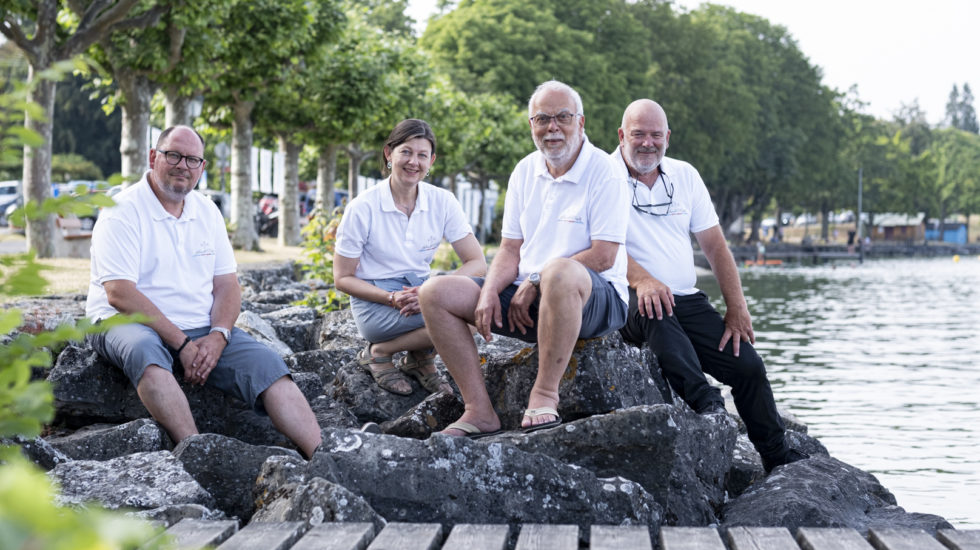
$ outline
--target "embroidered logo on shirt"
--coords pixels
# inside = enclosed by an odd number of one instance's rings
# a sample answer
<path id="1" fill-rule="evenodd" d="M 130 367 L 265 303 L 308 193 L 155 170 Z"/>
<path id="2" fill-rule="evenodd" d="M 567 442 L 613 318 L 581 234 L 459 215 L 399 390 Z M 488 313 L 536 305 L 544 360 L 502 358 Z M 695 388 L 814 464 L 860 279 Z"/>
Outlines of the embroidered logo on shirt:
<path id="1" fill-rule="evenodd" d="M 417 250 L 420 252 L 426 252 L 438 248 L 441 239 L 437 237 L 433 236 L 428 238 L 426 242 Z"/>
<path id="2" fill-rule="evenodd" d="M 205 240 L 200 243 L 195 251 L 192 256 L 194 257 L 207 256 L 214 256 L 216 253 L 214 247 L 211 242 Z"/>
<path id="3" fill-rule="evenodd" d="M 561 214 L 558 219 L 559 222 L 564 222 L 578 224 L 583 224 L 584 221 L 581 215 L 575 214 Z"/>

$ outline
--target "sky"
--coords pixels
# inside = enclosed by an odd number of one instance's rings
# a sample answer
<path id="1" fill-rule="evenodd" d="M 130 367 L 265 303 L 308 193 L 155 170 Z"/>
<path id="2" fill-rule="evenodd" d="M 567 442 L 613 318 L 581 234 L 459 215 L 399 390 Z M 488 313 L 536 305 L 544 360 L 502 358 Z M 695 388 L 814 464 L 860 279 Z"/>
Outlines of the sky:
<path id="1" fill-rule="evenodd" d="M 976 57 L 980 51 L 980 2 L 973 0 L 929 0 L 925 2 L 909 0 L 824 0 L 820 3 L 797 0 L 728 0 L 714 3 L 729 5 L 742 12 L 758 15 L 787 28 L 811 63 L 822 70 L 824 84 L 844 92 L 856 84 L 858 97 L 867 104 L 863 112 L 889 120 L 901 106 L 917 100 L 930 123 L 939 124 L 945 116 L 945 106 L 954 83 L 961 89 L 964 82 L 969 84 L 976 98 L 974 106 L 980 109 L 980 64 Z M 421 22 L 418 31 L 424 30 L 424 22 L 434 10 L 435 0 L 410 0 L 409 15 Z M 675 0 L 674 5 L 690 11 L 701 4 L 700 0 Z"/>

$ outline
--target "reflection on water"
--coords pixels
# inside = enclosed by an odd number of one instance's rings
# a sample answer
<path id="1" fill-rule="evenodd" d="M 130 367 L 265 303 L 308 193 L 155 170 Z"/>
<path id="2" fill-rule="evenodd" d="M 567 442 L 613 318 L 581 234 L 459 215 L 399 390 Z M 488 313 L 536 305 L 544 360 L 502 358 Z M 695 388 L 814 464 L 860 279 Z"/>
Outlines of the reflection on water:
<path id="1" fill-rule="evenodd" d="M 759 349 L 766 361 L 777 402 L 809 425 L 810 434 L 821 440 L 834 457 L 874 474 L 907 511 L 940 514 L 958 528 L 980 528 L 980 511 L 977 506 L 980 485 L 980 258 L 970 257 L 955 263 L 950 258 L 921 260 L 887 260 L 813 267 L 749 268 L 741 272 Z M 716 282 L 705 276 L 698 282 L 723 312 Z"/>

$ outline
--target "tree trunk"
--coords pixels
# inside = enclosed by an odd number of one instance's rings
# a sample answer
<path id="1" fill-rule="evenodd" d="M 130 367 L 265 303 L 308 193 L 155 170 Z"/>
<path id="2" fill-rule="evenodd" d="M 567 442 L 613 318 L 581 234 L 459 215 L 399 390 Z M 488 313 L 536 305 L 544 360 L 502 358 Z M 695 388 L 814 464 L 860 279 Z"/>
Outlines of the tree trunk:
<path id="1" fill-rule="evenodd" d="M 360 174 L 360 168 L 364 161 L 373 156 L 373 151 L 363 151 L 355 144 L 351 144 L 345 149 L 349 158 L 348 182 L 349 196 L 351 200 L 361 191 L 358 185 L 358 177 Z"/>
<path id="2" fill-rule="evenodd" d="M 829 213 L 830 215 L 828 203 L 825 199 L 821 204 L 820 212 L 821 216 L 821 238 L 823 242 L 828 242 L 829 238 Z"/>
<path id="3" fill-rule="evenodd" d="M 193 122 L 190 111 L 190 107 L 194 98 L 179 94 L 176 87 L 168 86 L 165 90 L 165 128 L 169 128 L 178 125 L 182 125 L 191 126 Z"/>
<path id="4" fill-rule="evenodd" d="M 28 99 L 42 108 L 43 118 L 33 118 L 29 109 L 25 114 L 25 127 L 37 133 L 43 139 L 39 147 L 24 146 L 23 169 L 23 187 L 25 199 L 40 204 L 52 196 L 51 187 L 51 151 L 54 105 L 56 86 L 53 81 L 37 78 L 38 70 L 31 65 L 28 78 L 29 82 L 33 82 L 35 87 L 31 90 Z M 49 215 L 42 218 L 26 222 L 26 239 L 30 248 L 36 251 L 38 258 L 49 258 L 54 256 L 54 215 Z"/>
<path id="5" fill-rule="evenodd" d="M 457 187 L 457 179 L 458 173 L 453 173 L 448 176 L 450 184 L 449 189 L 452 194 L 456 197 Z"/>
<path id="6" fill-rule="evenodd" d="M 321 149 L 318 161 L 317 178 L 317 195 L 315 208 L 329 214 L 334 206 L 334 183 L 336 180 L 336 175 L 337 153 L 340 148 L 338 144 L 329 144 Z"/>
<path id="7" fill-rule="evenodd" d="M 279 195 L 278 242 L 279 246 L 297 246 L 301 241 L 299 217 L 300 213 L 298 198 L 299 192 L 299 156 L 303 146 L 294 142 L 284 135 L 278 136 L 279 152 L 285 156 L 285 174 L 282 191 Z"/>
<path id="8" fill-rule="evenodd" d="M 116 75 L 122 99 L 122 126 L 120 150 L 122 163 L 121 170 L 123 176 L 129 181 L 137 181 L 148 168 L 148 152 L 151 146 L 148 135 L 149 131 L 150 104 L 155 87 L 146 76 L 122 71 Z"/>
<path id="9" fill-rule="evenodd" d="M 251 187 L 251 150 L 253 138 L 253 129 L 251 115 L 255 101 L 237 101 L 233 107 L 234 113 L 232 143 L 231 178 L 231 219 L 235 229 L 232 234 L 232 243 L 235 248 L 256 251 L 260 250 L 259 239 L 254 221 L 254 208 Z"/>

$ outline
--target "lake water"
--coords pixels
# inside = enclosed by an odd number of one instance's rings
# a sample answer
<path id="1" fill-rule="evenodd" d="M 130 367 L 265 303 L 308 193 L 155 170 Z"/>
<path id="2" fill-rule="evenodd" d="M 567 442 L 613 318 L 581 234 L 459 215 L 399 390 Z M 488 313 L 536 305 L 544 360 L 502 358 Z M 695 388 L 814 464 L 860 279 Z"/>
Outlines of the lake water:
<path id="1" fill-rule="evenodd" d="M 908 512 L 940 514 L 958 528 L 980 529 L 980 398 L 980 257 L 963 257 L 958 263 L 949 258 L 886 260 L 831 265 L 741 269 L 741 274 L 760 352 L 764 357 L 778 404 L 809 425 L 809 433 L 819 439 L 836 458 L 874 474 Z M 722 311 L 718 286 L 709 275 L 698 282 Z"/>

